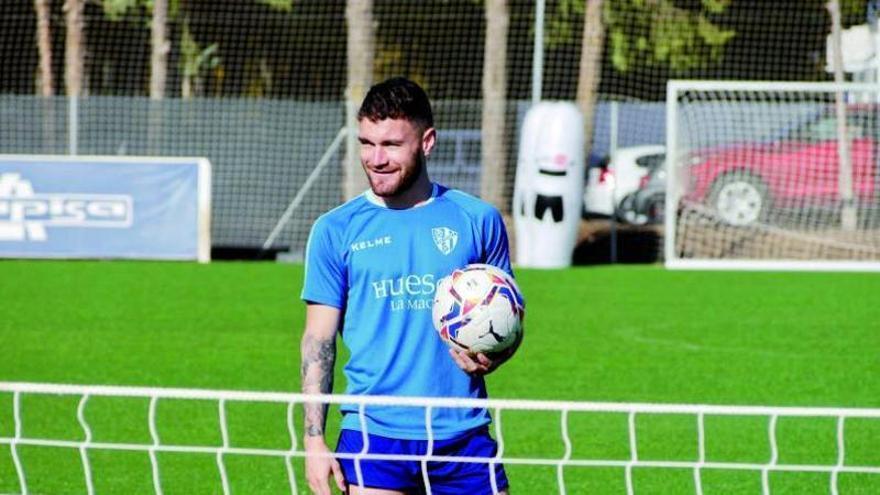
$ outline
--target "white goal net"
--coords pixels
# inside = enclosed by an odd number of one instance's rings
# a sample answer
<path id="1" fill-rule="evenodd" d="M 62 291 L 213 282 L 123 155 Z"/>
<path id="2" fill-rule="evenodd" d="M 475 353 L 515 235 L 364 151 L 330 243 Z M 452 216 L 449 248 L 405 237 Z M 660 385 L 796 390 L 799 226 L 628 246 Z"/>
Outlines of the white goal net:
<path id="1" fill-rule="evenodd" d="M 806 269 L 880 270 L 880 85 L 857 84 L 671 81 L 667 90 L 667 132 L 668 166 L 665 255 L 667 266 L 675 268 Z"/>
<path id="2" fill-rule="evenodd" d="M 822 477 L 817 481 L 833 494 L 880 487 L 880 460 L 876 456 L 876 435 L 880 430 L 880 409 L 861 409 L 614 403 L 510 400 L 479 400 L 359 396 L 312 396 L 284 393 L 10 383 L 0 383 L 0 445 L 8 448 L 9 467 L 0 454 L 0 492 L 22 493 L 123 491 L 132 489 L 125 477 L 145 480 L 152 493 L 181 492 L 195 488 L 174 486 L 180 478 L 169 455 L 200 456 L 210 458 L 210 472 L 201 476 L 218 480 L 211 491 L 224 493 L 266 491 L 266 485 L 246 485 L 237 478 L 254 473 L 233 469 L 242 458 L 266 458 L 279 461 L 277 474 L 286 493 L 308 492 L 302 474 L 302 460 L 306 455 L 298 441 L 297 408 L 305 401 L 357 405 L 361 415 L 371 405 L 423 408 L 428 419 L 428 452 L 417 456 L 378 456 L 364 452 L 352 456 L 356 463 L 368 459 L 416 461 L 422 463 L 424 474 L 427 463 L 449 461 L 485 463 L 489 470 L 503 463 L 517 491 L 552 493 L 664 493 L 682 483 L 645 475 L 651 472 L 677 472 L 693 494 L 744 488 L 740 477 L 718 485 L 718 472 L 751 473 L 755 487 L 767 495 L 783 485 L 780 474 L 799 473 Z M 431 411 L 457 407 L 488 407 L 494 418 L 492 430 L 500 448 L 493 458 L 443 457 L 432 453 Z M 241 418 L 265 417 L 241 408 L 250 403 L 274 406 L 283 425 L 271 446 L 258 446 L 241 434 L 260 427 L 241 428 Z M 197 403 L 214 412 L 209 425 L 198 425 L 191 410 L 175 420 L 188 430 L 215 430 L 214 440 L 200 441 L 176 435 L 167 410 L 174 402 Z M 128 421 L 141 422 L 146 432 L 140 440 L 115 440 L 105 431 L 108 424 L 117 425 Z M 69 451 L 75 459 L 61 469 L 45 470 L 35 450 Z M 124 412 L 114 400 L 142 402 L 144 414 Z M 146 457 L 141 475 L 123 456 L 127 451 Z M 540 424 L 540 438 L 530 440 L 519 433 Z M 617 444 L 601 456 L 584 445 Z M 741 448 L 761 443 L 760 456 L 743 455 Z M 67 486 L 47 485 L 46 478 L 66 478 Z M 556 442 L 562 447 L 551 456 L 543 447 Z M 543 478 L 523 468 L 540 468 L 551 473 Z M 78 433 L 63 432 L 55 425 L 69 423 Z M 739 455 L 723 452 L 724 445 L 739 448 Z M 107 473 L 108 466 L 122 467 L 122 475 Z M 678 448 L 663 450 L 662 443 L 679 442 Z M 48 403 L 68 402 L 68 410 Z M 607 434 L 620 425 L 619 437 Z M 517 413 L 526 420 L 517 424 Z"/>

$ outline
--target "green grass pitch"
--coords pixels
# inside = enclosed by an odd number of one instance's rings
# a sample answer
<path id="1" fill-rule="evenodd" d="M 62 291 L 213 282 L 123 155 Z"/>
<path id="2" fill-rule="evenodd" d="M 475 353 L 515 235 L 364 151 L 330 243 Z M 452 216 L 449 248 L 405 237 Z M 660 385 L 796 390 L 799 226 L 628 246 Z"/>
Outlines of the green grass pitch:
<path id="1" fill-rule="evenodd" d="M 701 272 L 671 272 L 655 266 L 618 266 L 546 271 L 519 270 L 516 274 L 527 299 L 526 338 L 517 356 L 488 379 L 491 397 L 566 400 L 798 406 L 880 407 L 880 276 L 874 274 Z M 299 390 L 299 345 L 305 308 L 299 300 L 302 266 L 265 263 L 58 262 L 0 261 L 0 381 L 16 381 L 278 391 Z M 739 417 L 706 420 L 708 459 L 763 462 L 769 458 L 765 418 Z M 78 451 L 24 446 L 20 449 L 32 493 L 86 493 Z M 509 412 L 503 418 L 507 456 L 558 457 L 563 453 L 558 414 Z M 157 417 L 164 443 L 219 445 L 216 404 L 189 401 L 161 403 Z M 639 450 L 644 459 L 696 460 L 696 426 L 693 418 L 647 416 L 638 420 Z M 779 425 L 780 461 L 803 464 L 834 464 L 836 457 L 833 420 L 781 420 Z M 95 398 L 85 412 L 98 441 L 149 442 L 145 400 Z M 283 405 L 230 403 L 229 431 L 234 446 L 288 448 Z M 571 415 L 574 457 L 624 459 L 628 457 L 625 415 Z M 89 453 L 97 493 L 153 493 L 147 454 L 94 451 Z M 30 437 L 80 439 L 84 436 L 76 421 L 76 399 L 28 396 L 23 401 L 24 433 Z M 220 478 L 212 455 L 159 454 L 165 494 L 220 493 Z M 231 456 L 226 459 L 233 493 L 290 493 L 281 460 Z M 880 425 L 867 420 L 847 423 L 847 464 L 880 466 Z M 565 470 L 569 493 L 625 493 L 623 470 L 582 468 Z M 636 493 L 694 493 L 692 472 L 641 468 L 634 475 Z M 760 493 L 760 475 L 748 472 L 706 471 L 702 477 L 705 494 Z M 509 466 L 514 494 L 556 493 L 556 468 Z M 772 492 L 796 494 L 829 493 L 827 474 L 771 474 Z M 841 476 L 841 493 L 880 493 L 880 476 Z M 0 494 L 20 491 L 9 448 L 0 448 Z M 13 435 L 11 394 L 0 394 L 0 437 Z"/>

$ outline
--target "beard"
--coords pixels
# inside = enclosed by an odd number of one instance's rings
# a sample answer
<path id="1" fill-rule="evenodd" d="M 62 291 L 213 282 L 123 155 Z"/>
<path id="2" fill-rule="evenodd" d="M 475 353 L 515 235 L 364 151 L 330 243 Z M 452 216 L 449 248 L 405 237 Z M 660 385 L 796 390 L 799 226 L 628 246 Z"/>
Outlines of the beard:
<path id="1" fill-rule="evenodd" d="M 426 155 L 420 150 L 413 158 L 413 167 L 401 167 L 396 183 L 389 183 L 382 181 L 375 180 L 373 176 L 368 171 L 367 175 L 371 189 L 376 196 L 386 198 L 399 196 L 410 190 L 426 169 Z"/>

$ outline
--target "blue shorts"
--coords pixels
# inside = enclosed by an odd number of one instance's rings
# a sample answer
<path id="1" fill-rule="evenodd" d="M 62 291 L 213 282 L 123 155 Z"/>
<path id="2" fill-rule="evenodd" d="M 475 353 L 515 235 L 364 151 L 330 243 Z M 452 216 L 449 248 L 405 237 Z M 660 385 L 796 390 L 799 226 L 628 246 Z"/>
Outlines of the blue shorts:
<path id="1" fill-rule="evenodd" d="M 493 465 L 488 462 L 438 462 L 432 461 L 427 463 L 427 471 L 432 494 L 442 495 L 475 494 L 492 494 L 491 477 Z M 396 461 L 360 459 L 360 465 L 364 487 L 400 491 L 408 493 L 426 493 L 421 461 Z M 449 440 L 434 440 L 433 456 L 472 457 L 491 458 L 497 454 L 497 443 L 489 435 L 487 427 L 479 427 Z M 370 454 L 426 455 L 428 442 L 424 440 L 403 440 L 368 434 Z M 359 454 L 363 446 L 362 432 L 342 429 L 336 451 L 340 453 Z M 354 459 L 339 459 L 347 484 L 355 486 L 359 485 Z M 503 491 L 509 486 L 502 464 L 496 463 L 494 469 L 497 491 Z"/>

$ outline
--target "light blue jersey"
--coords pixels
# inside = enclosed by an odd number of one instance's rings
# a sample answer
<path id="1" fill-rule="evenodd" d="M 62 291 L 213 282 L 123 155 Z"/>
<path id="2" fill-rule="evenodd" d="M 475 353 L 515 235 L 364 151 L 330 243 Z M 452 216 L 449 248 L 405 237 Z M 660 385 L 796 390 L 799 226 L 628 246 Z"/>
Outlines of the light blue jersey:
<path id="1" fill-rule="evenodd" d="M 307 247 L 305 280 L 302 297 L 305 301 L 340 308 L 344 313 L 342 337 L 352 356 L 344 367 L 348 394 L 481 398 L 487 397 L 484 379 L 470 377 L 455 364 L 433 326 L 431 312 L 435 286 L 441 278 L 470 263 L 488 263 L 511 272 L 507 236 L 500 214 L 494 207 L 462 192 L 434 185 L 431 199 L 421 205 L 406 209 L 391 209 L 381 204 L 368 192 L 321 216 L 313 226 Z M 402 440 L 427 438 L 424 408 L 370 407 L 366 409 L 368 432 Z M 488 412 L 481 409 L 434 409 L 431 424 L 436 439 L 446 439 L 490 422 Z M 361 430 L 359 420 L 356 406 L 343 406 L 343 429 Z"/>

